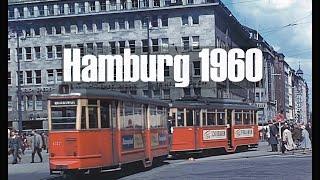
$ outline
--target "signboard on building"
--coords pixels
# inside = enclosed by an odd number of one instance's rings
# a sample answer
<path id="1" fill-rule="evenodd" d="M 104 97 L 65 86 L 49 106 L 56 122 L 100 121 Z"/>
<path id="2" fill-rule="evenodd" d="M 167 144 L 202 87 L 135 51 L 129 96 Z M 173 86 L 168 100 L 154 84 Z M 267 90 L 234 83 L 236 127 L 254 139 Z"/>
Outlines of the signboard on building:
<path id="1" fill-rule="evenodd" d="M 253 128 L 247 128 L 245 129 L 234 129 L 234 132 L 235 138 L 240 138 L 253 137 Z"/>
<path id="2" fill-rule="evenodd" d="M 226 139 L 226 131 L 225 129 L 223 130 L 203 130 L 203 140 L 211 140 L 222 139 Z"/>
<path id="3" fill-rule="evenodd" d="M 77 103 L 77 101 L 75 100 L 51 100 L 51 105 L 76 105 Z"/>

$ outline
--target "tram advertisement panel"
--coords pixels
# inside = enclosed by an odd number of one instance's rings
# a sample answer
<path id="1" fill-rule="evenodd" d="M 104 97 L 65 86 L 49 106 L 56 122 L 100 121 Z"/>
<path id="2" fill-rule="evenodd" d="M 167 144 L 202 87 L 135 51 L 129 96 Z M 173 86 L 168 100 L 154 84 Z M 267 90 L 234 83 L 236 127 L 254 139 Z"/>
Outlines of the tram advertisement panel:
<path id="1" fill-rule="evenodd" d="M 253 128 L 249 128 L 245 129 L 235 129 L 234 128 L 235 138 L 242 138 L 249 137 L 253 137 Z"/>
<path id="2" fill-rule="evenodd" d="M 122 149 L 125 150 L 129 150 L 134 148 L 134 136 L 132 135 L 126 135 L 122 136 Z"/>
<path id="3" fill-rule="evenodd" d="M 203 140 L 211 140 L 222 139 L 226 139 L 226 130 L 203 130 Z"/>
<path id="4" fill-rule="evenodd" d="M 159 137 L 158 133 L 152 133 L 151 136 L 151 145 L 154 146 L 158 146 L 159 144 Z"/>
<path id="5" fill-rule="evenodd" d="M 144 146 L 142 136 L 142 134 L 135 134 L 134 137 L 134 147 L 135 149 L 139 148 L 143 148 Z"/>

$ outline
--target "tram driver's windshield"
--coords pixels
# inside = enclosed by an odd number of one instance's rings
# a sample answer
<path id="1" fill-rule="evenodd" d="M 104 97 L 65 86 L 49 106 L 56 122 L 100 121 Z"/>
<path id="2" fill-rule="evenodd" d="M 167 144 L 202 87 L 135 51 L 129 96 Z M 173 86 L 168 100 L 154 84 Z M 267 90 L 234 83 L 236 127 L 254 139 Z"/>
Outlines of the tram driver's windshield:
<path id="1" fill-rule="evenodd" d="M 72 107 L 68 106 L 69 107 L 65 106 L 66 107 L 60 106 L 62 107 L 52 107 L 51 110 L 51 129 L 54 130 L 61 130 L 72 129 L 76 129 L 76 106 Z"/>

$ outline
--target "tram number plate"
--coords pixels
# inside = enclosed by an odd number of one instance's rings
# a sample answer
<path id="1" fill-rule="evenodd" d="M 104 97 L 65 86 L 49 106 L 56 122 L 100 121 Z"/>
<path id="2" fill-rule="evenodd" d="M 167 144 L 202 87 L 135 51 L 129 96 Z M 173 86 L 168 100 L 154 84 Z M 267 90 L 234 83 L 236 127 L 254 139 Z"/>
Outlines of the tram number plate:
<path id="1" fill-rule="evenodd" d="M 226 130 L 203 130 L 203 140 L 209 140 L 222 139 L 226 139 Z"/>
<path id="2" fill-rule="evenodd" d="M 253 130 L 252 128 L 249 128 L 245 129 L 234 129 L 235 138 L 240 138 L 249 137 L 253 137 Z"/>

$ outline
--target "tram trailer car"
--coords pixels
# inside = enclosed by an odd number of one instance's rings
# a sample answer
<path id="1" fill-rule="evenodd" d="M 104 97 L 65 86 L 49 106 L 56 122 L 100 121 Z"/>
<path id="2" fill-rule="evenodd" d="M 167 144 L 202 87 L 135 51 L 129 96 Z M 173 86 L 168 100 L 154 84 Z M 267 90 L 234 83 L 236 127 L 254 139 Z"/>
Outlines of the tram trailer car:
<path id="1" fill-rule="evenodd" d="M 142 162 L 145 167 L 150 167 L 155 160 L 162 160 L 166 158 L 169 153 L 167 122 L 167 104 L 153 99 L 138 97 L 118 92 L 113 92 L 104 90 L 88 89 L 81 89 L 65 94 L 52 94 L 48 99 L 49 140 L 50 156 L 49 154 L 50 174 L 56 173 L 75 174 L 83 173 L 87 171 L 94 173 L 121 169 L 122 165 L 133 162 Z"/>
<path id="2" fill-rule="evenodd" d="M 259 136 L 257 118 L 256 107 L 239 100 L 204 98 L 181 98 L 169 104 L 170 108 L 169 114 L 172 119 L 172 125 L 173 129 L 172 138 L 171 154 L 176 154 L 202 152 L 203 150 L 224 149 L 224 152 L 234 152 L 238 150 L 256 147 L 258 146 Z"/>

